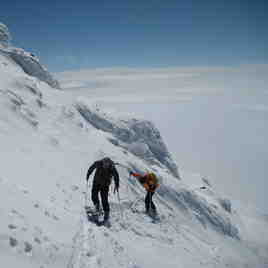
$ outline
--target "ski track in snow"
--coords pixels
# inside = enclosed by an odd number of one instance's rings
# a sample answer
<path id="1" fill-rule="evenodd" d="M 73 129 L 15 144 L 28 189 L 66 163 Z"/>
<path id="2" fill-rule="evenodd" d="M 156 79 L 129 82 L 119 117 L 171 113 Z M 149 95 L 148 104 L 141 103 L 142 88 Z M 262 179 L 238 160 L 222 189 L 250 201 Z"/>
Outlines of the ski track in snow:
<path id="1" fill-rule="evenodd" d="M 69 262 L 68 268 L 96 268 L 94 267 L 102 268 L 115 267 L 138 268 L 138 266 L 132 261 L 125 251 L 124 247 L 120 243 L 120 241 L 116 235 L 118 231 L 116 231 L 114 227 L 109 228 L 105 227 L 99 227 L 94 224 L 89 222 L 86 218 L 86 213 L 81 213 L 81 218 L 80 223 L 79 230 L 74 239 L 74 249 L 73 253 Z"/>
<path id="2" fill-rule="evenodd" d="M 170 220 L 162 216 L 160 222 L 156 223 L 152 223 L 152 221 L 143 211 L 139 212 L 133 212 L 125 207 L 123 220 L 119 212 L 113 210 L 111 218 L 112 225 L 110 228 L 104 227 L 99 227 L 87 220 L 85 211 L 81 213 L 78 231 L 74 238 L 73 252 L 67 268 L 83 268 L 90 267 L 105 268 L 112 267 L 139 268 L 147 266 L 138 263 L 129 254 L 128 243 L 127 241 L 129 237 L 137 237 L 142 240 L 148 240 L 151 244 L 158 243 L 171 248 L 175 245 L 183 244 L 182 249 L 188 254 L 192 255 L 192 261 L 196 263 L 202 263 L 202 254 L 199 256 L 196 255 L 194 250 L 185 246 L 185 241 L 193 244 L 196 249 L 210 252 L 211 255 L 215 255 L 210 261 L 205 264 L 215 268 L 219 261 L 220 256 L 216 255 L 218 248 L 211 243 L 185 227 L 171 224 Z"/>

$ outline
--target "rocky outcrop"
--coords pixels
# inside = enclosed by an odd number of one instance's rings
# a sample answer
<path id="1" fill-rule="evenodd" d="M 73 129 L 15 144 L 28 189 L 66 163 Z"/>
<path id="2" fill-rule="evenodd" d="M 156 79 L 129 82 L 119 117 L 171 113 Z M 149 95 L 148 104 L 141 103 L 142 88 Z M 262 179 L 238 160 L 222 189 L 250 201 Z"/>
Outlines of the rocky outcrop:
<path id="1" fill-rule="evenodd" d="M 115 137 L 117 141 L 112 140 L 111 142 L 115 145 L 123 147 L 135 155 L 140 157 L 151 164 L 153 164 L 166 167 L 175 177 L 179 178 L 178 168 L 176 164 L 173 160 L 157 128 L 150 121 L 134 119 L 135 118 L 125 119 L 117 119 L 102 112 L 98 109 L 90 106 L 83 99 L 76 102 L 75 106 L 84 119 L 96 128 L 110 133 Z"/>
<path id="2" fill-rule="evenodd" d="M 1 49 L 0 47 L 0 52 L 5 55 L 8 56 L 23 69 L 24 72 L 29 75 L 37 78 L 42 81 L 46 83 L 53 88 L 55 88 L 59 89 L 60 85 L 58 81 L 51 75 L 45 67 L 41 65 L 38 58 L 32 54 L 27 52 L 22 49 L 13 47 L 8 47 L 6 48 L 2 47 Z"/>

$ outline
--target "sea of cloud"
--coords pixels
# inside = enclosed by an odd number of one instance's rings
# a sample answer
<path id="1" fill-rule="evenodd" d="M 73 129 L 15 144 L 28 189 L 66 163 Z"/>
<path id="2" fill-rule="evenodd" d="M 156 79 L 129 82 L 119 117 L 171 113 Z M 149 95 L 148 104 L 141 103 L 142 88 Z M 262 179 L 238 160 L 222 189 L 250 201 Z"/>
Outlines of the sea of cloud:
<path id="1" fill-rule="evenodd" d="M 121 113 L 128 112 L 154 121 L 181 168 L 191 171 L 198 172 L 212 180 L 220 191 L 246 205 L 259 207 L 268 213 L 266 196 L 268 167 L 266 163 L 268 159 L 268 144 L 267 140 L 268 132 L 268 65 L 264 64 L 258 65 L 245 65 L 226 67 L 188 67 L 147 69 L 143 68 L 108 68 L 72 71 L 57 74 L 66 92 L 69 91 L 70 100 L 82 95 L 102 105 Z"/>

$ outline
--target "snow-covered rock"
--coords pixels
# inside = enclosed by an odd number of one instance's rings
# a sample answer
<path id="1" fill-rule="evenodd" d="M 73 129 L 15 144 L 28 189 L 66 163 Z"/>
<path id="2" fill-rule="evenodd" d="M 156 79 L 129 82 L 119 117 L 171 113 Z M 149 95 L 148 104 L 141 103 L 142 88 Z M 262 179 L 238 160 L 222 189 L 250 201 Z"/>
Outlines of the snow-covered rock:
<path id="1" fill-rule="evenodd" d="M 129 150 L 129 151 L 145 160 L 149 163 L 164 166 L 176 177 L 179 178 L 178 168 L 176 164 L 173 160 L 157 128 L 153 124 L 152 122 L 144 120 L 132 118 L 126 119 L 115 118 L 102 111 L 97 107 L 89 104 L 84 100 L 80 99 L 75 105 L 80 114 L 91 124 L 95 127 L 106 132 L 112 133 L 118 140 L 117 144 Z"/>
<path id="2" fill-rule="evenodd" d="M 4 24 L 0 22 L 0 47 L 3 46 L 1 47 L 6 47 L 8 46 L 11 39 L 11 35 L 9 31 L 7 26 Z"/>
<path id="3" fill-rule="evenodd" d="M 25 73 L 31 76 L 35 77 L 44 82 L 45 82 L 53 88 L 57 88 L 57 89 L 61 88 L 59 83 L 48 71 L 39 61 L 39 59 L 34 55 L 20 48 L 10 47 L 8 48 L 0 48 L 0 53 L 8 55 L 11 59 L 12 59 L 22 68 Z"/>
<path id="4" fill-rule="evenodd" d="M 37 57 L 31 53 L 27 52 L 23 49 L 10 46 L 11 35 L 9 31 L 7 26 L 0 22 L 0 53 L 9 57 L 19 66 L 20 66 L 25 73 L 31 76 L 35 77 L 51 86 L 53 88 L 59 89 L 60 85 L 58 81 L 50 74 L 46 68 L 42 65 Z"/>
<path id="5" fill-rule="evenodd" d="M 175 190 L 169 186 L 164 185 L 159 189 L 159 194 L 166 199 L 173 203 L 183 211 L 188 214 L 196 218 L 206 229 L 208 225 L 217 231 L 225 235 L 238 239 L 240 239 L 240 236 L 238 227 L 233 219 L 231 214 L 225 213 L 225 210 L 229 209 L 230 203 L 228 203 L 229 207 L 225 207 L 227 203 L 225 199 L 219 199 L 219 203 L 217 198 L 213 192 L 211 192 L 209 200 L 197 191 L 190 190 L 182 186 L 180 190 Z"/>
<path id="6" fill-rule="evenodd" d="M 46 105 L 43 100 L 43 93 L 41 92 L 41 88 L 46 88 L 49 90 L 50 87 L 36 78 L 35 78 L 24 73 L 22 69 L 7 55 L 0 53 L 0 66 L 1 78 L 0 97 L 0 102 L 4 107 L 9 108 L 7 112 L 11 112 L 18 115 L 29 123 L 33 126 L 38 126 L 37 114 L 39 109 Z"/>

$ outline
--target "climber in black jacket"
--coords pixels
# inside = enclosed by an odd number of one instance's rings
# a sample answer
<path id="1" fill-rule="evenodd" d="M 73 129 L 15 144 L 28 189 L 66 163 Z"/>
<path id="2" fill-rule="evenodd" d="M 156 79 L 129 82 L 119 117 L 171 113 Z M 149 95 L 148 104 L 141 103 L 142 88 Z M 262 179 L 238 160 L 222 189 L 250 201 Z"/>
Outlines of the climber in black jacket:
<path id="1" fill-rule="evenodd" d="M 91 194 L 91 198 L 94 205 L 96 209 L 96 211 L 100 211 L 99 192 L 100 192 L 103 210 L 104 212 L 104 221 L 108 221 L 109 220 L 109 216 L 110 208 L 108 199 L 109 187 L 111 183 L 112 177 L 113 177 L 115 184 L 115 191 L 118 191 L 119 187 L 119 175 L 115 167 L 114 163 L 110 158 L 106 157 L 101 160 L 94 162 L 92 166 L 88 169 L 86 180 L 88 181 L 89 177 L 94 170 L 96 169 L 93 181 L 93 184 Z"/>

